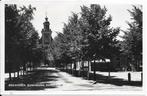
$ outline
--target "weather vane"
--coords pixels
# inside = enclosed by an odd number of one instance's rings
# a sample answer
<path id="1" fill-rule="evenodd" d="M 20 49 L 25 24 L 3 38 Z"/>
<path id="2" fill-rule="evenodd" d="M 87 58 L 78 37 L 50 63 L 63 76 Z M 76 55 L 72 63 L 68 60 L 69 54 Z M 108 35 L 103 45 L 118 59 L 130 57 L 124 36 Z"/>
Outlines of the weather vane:
<path id="1" fill-rule="evenodd" d="M 47 22 L 48 21 L 47 12 L 46 10 L 45 14 L 45 18 Z"/>

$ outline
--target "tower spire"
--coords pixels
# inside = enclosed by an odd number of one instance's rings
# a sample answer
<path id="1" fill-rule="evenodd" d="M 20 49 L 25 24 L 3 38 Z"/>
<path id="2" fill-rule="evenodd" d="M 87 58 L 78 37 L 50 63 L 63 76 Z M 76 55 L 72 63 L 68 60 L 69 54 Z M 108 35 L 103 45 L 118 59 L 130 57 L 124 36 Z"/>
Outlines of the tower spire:
<path id="1" fill-rule="evenodd" d="M 45 13 L 46 17 L 45 18 L 45 22 L 43 23 L 44 25 L 44 30 L 49 31 L 50 27 L 49 29 L 50 24 L 48 20 L 47 13 L 46 11 Z"/>
<path id="2" fill-rule="evenodd" d="M 48 14 L 46 10 L 45 15 L 46 18 Z"/>
<path id="3" fill-rule="evenodd" d="M 45 14 L 45 18 L 46 22 L 48 21 L 47 12 L 46 10 Z"/>

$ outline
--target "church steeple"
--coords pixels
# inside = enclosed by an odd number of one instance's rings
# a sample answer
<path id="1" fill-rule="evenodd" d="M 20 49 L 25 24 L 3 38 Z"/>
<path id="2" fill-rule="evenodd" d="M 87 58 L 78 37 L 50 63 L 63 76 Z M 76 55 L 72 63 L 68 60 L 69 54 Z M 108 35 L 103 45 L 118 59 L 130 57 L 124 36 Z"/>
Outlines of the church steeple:
<path id="1" fill-rule="evenodd" d="M 48 17 L 46 15 L 45 20 L 48 21 Z"/>
<path id="2" fill-rule="evenodd" d="M 52 40 L 53 40 L 51 36 L 52 32 L 50 28 L 50 24 L 48 20 L 48 17 L 45 17 L 45 22 L 43 24 L 44 28 L 42 30 L 42 47 L 44 50 L 44 58 L 43 56 L 44 60 L 43 59 L 44 64 L 48 64 L 46 63 L 50 64 L 48 63 L 53 60 L 53 57 L 51 51 L 52 53 Z"/>
<path id="3" fill-rule="evenodd" d="M 49 29 L 50 25 L 50 24 L 48 20 L 48 17 L 46 16 L 44 24 L 43 22 L 44 26 L 44 30 L 46 31 L 49 31 L 50 27 Z"/>
<path id="4" fill-rule="evenodd" d="M 50 46 L 50 45 L 52 41 L 52 37 L 51 36 L 52 32 L 50 28 L 50 24 L 48 20 L 48 19 L 47 15 L 45 18 L 45 22 L 43 24 L 44 28 L 42 30 L 42 45 L 45 46 Z"/>

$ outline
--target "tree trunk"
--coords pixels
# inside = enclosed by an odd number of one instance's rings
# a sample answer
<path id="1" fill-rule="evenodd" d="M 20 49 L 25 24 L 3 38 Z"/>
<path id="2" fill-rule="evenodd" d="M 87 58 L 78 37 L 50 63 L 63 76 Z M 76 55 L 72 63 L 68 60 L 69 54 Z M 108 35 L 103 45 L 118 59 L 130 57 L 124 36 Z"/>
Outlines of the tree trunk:
<path id="1" fill-rule="evenodd" d="M 19 79 L 19 69 L 17 72 L 17 76 Z"/>
<path id="2" fill-rule="evenodd" d="M 84 74 L 83 69 L 84 59 L 81 63 L 81 77 L 83 77 L 83 72 Z"/>
<path id="3" fill-rule="evenodd" d="M 16 76 L 15 71 L 14 73 L 14 79 Z"/>
<path id="4" fill-rule="evenodd" d="M 87 78 L 89 81 L 89 69 L 90 71 L 89 64 L 89 59 L 88 61 L 88 67 Z"/>
<path id="5" fill-rule="evenodd" d="M 31 62 L 29 62 L 29 71 L 31 71 Z"/>
<path id="6" fill-rule="evenodd" d="M 108 79 L 110 79 L 110 68 L 111 64 L 110 66 L 111 63 L 112 62 L 108 63 Z"/>
<path id="7" fill-rule="evenodd" d="M 94 61 L 94 69 L 93 67 L 94 71 L 94 80 L 96 80 L 96 70 L 95 66 L 96 68 L 95 63 L 95 58 Z"/>
<path id="8" fill-rule="evenodd" d="M 74 74 L 76 77 L 76 69 L 77 65 L 76 67 L 76 62 L 74 60 Z"/>
<path id="9" fill-rule="evenodd" d="M 137 71 L 139 71 L 139 60 L 136 60 L 137 66 Z"/>
<path id="10" fill-rule="evenodd" d="M 66 73 L 68 71 L 67 64 L 66 62 Z"/>
<path id="11" fill-rule="evenodd" d="M 110 79 L 110 71 L 109 69 L 108 75 L 108 79 Z"/>
<path id="12" fill-rule="evenodd" d="M 72 62 L 71 64 L 71 69 L 70 73 L 72 74 L 72 70 L 73 72 L 72 67 Z"/>
<path id="13" fill-rule="evenodd" d="M 24 63 L 23 67 L 22 72 L 23 70 L 23 77 L 24 75 L 25 70 L 27 70 L 27 69 L 26 67 Z"/>
<path id="14" fill-rule="evenodd" d="M 9 78 L 11 81 L 11 72 L 9 72 Z"/>

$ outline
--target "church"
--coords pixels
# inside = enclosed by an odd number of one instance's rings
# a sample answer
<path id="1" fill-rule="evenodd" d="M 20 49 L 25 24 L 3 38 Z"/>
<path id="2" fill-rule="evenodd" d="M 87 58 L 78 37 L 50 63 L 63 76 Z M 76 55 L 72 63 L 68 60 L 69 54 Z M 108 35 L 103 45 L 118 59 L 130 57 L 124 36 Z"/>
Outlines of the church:
<path id="1" fill-rule="evenodd" d="M 51 37 L 52 32 L 50 28 L 50 24 L 48 20 L 48 16 L 47 18 L 46 16 L 45 21 L 43 24 L 43 28 L 41 32 L 42 34 L 42 36 L 40 40 L 40 45 L 43 50 L 43 62 L 42 60 L 43 65 L 52 66 L 53 66 L 53 54 L 52 56 L 53 48 L 53 42 L 52 35 Z"/>

